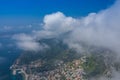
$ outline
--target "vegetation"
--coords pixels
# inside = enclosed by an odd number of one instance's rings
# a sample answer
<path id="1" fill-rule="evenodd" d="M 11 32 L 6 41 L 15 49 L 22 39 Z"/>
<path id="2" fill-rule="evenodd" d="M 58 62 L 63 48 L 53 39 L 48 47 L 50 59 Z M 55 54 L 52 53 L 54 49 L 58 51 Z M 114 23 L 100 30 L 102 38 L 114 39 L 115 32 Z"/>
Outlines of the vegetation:
<path id="1" fill-rule="evenodd" d="M 53 70 L 57 68 L 58 67 L 60 67 L 55 64 L 59 62 L 55 62 L 57 61 L 61 61 L 65 63 L 70 63 L 74 60 L 76 60 L 80 59 L 82 55 L 78 55 L 78 53 L 72 49 L 69 49 L 68 46 L 61 42 L 62 41 L 57 40 L 57 41 L 54 39 L 45 39 L 41 41 L 38 41 L 46 44 L 51 48 L 46 49 L 45 51 L 43 50 L 44 51 L 34 52 L 29 52 L 27 51 L 22 54 L 19 59 L 19 65 L 23 65 L 26 64 L 24 65 L 30 64 L 30 63 L 39 59 L 43 60 L 45 63 L 40 66 L 36 68 L 31 69 L 33 73 L 34 72 L 41 72 Z M 86 78 L 93 77 L 105 74 L 105 72 L 106 74 L 108 70 L 109 71 L 111 66 L 115 66 L 115 69 L 120 71 L 120 63 L 116 62 L 113 64 L 111 60 L 112 60 L 113 55 L 111 55 L 111 51 L 108 53 L 109 50 L 103 49 L 104 48 L 99 48 L 95 47 L 94 49 L 94 46 L 90 47 L 90 50 L 87 46 L 86 48 L 86 45 L 82 44 L 83 45 L 86 50 L 87 48 L 86 52 L 90 51 L 88 52 L 90 53 L 88 53 L 83 56 L 86 56 L 86 62 L 83 63 L 82 66 L 85 72 L 86 73 L 84 77 Z M 64 74 L 62 77 L 64 77 L 61 79 L 65 80 Z M 72 64 L 70 64 L 70 67 L 74 65 Z"/>
<path id="2" fill-rule="evenodd" d="M 91 77 L 99 75 L 102 75 L 106 69 L 106 67 L 103 57 L 102 59 L 102 55 L 101 58 L 99 55 L 99 57 L 94 55 L 90 55 L 92 56 L 89 56 L 86 58 L 86 62 L 82 64 L 83 67 L 86 73 L 86 77 Z"/>
<path id="3" fill-rule="evenodd" d="M 29 64 L 33 61 L 40 59 L 44 61 L 46 63 L 42 64 L 42 66 L 40 67 L 32 70 L 34 70 L 40 72 L 51 70 L 55 69 L 57 67 L 56 62 L 57 61 L 61 61 L 65 63 L 73 61 L 75 59 L 80 58 L 80 56 L 75 56 L 77 55 L 75 51 L 71 49 L 70 49 L 64 44 L 60 41 L 57 41 L 57 42 L 53 40 L 43 40 L 41 41 L 45 43 L 51 48 L 46 49 L 45 51 L 33 52 L 29 52 L 27 51 L 22 54 L 19 59 L 19 65 Z"/>

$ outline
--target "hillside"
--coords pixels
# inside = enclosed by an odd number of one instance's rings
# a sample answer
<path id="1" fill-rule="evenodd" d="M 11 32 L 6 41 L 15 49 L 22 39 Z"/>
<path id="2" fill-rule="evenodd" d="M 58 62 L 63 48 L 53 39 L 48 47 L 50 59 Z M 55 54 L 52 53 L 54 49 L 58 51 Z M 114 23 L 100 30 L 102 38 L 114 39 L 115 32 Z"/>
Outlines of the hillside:
<path id="1" fill-rule="evenodd" d="M 94 46 L 89 46 L 85 44 L 82 43 L 81 46 L 83 46 L 84 50 L 84 52 L 76 52 L 75 49 L 71 49 L 66 45 L 62 42 L 58 40 L 54 39 L 50 39 L 48 40 L 46 39 L 41 41 L 49 46 L 50 47 L 46 49 L 38 52 L 34 52 L 26 51 L 22 54 L 21 55 L 12 66 L 11 70 L 12 69 L 14 71 L 20 70 L 20 72 L 25 74 L 27 78 L 26 80 L 46 80 L 46 79 L 49 80 L 88 80 L 94 78 L 92 77 L 97 78 L 101 76 L 105 76 L 105 77 L 110 79 L 112 76 L 112 72 L 113 68 L 118 71 L 120 70 L 120 63 L 117 62 L 113 60 L 115 58 L 112 51 L 107 49 Z"/>

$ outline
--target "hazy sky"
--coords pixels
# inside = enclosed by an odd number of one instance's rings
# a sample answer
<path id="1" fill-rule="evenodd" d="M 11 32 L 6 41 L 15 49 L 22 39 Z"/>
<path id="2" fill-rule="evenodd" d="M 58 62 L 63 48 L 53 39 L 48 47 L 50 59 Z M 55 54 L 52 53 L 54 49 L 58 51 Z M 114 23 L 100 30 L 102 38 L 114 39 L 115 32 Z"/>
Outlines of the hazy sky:
<path id="1" fill-rule="evenodd" d="M 69 16 L 76 17 L 86 16 L 89 13 L 93 12 L 97 12 L 99 11 L 107 8 L 113 4 L 115 0 L 96 0 L 98 1 L 94 0 L 0 0 L 0 25 L 13 25 L 18 24 L 16 25 L 28 24 L 40 22 L 44 16 L 44 15 L 59 11 L 64 13 L 65 14 Z"/>

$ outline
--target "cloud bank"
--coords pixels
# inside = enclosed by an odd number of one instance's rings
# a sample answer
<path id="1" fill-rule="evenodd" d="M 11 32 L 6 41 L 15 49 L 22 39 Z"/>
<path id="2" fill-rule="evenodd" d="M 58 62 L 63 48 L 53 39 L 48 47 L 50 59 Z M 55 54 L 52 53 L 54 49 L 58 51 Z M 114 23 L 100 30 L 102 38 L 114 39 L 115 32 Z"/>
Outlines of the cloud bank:
<path id="1" fill-rule="evenodd" d="M 61 38 L 62 41 L 67 44 L 70 48 L 74 48 L 78 50 L 81 50 L 82 47 L 81 47 L 80 43 L 83 42 L 87 44 L 92 45 L 104 47 L 112 50 L 119 54 L 120 50 L 120 36 L 119 38 L 120 32 L 120 26 L 119 28 L 120 22 L 119 24 L 120 18 L 120 9 L 119 11 L 120 5 L 119 6 L 120 2 L 119 0 L 117 0 L 115 4 L 109 8 L 105 10 L 103 10 L 97 13 L 91 13 L 87 16 L 86 17 L 78 18 L 78 19 L 66 16 L 61 12 L 58 12 L 50 14 L 45 16 L 43 20 L 43 29 L 39 31 L 36 31 L 33 33 L 35 38 L 38 39 L 58 38 Z"/>
<path id="2" fill-rule="evenodd" d="M 43 28 L 42 30 L 36 31 L 33 32 L 31 37 L 27 35 L 27 36 L 25 35 L 20 38 L 17 39 L 18 41 L 17 45 L 22 48 L 28 50 L 38 50 L 41 45 L 42 44 L 37 45 L 39 44 L 35 41 L 37 40 L 53 38 L 58 38 L 60 39 L 71 48 L 75 48 L 77 50 L 82 50 L 80 43 L 83 42 L 87 44 L 92 45 L 103 47 L 110 49 L 117 53 L 119 53 L 120 51 L 120 36 L 119 38 L 120 32 L 120 9 L 120 1 L 118 0 L 116 2 L 116 3 L 109 8 L 105 10 L 103 10 L 97 13 L 91 13 L 87 16 L 86 17 L 78 18 L 77 19 L 72 17 L 66 16 L 61 12 L 58 12 L 46 15 L 43 20 L 42 26 Z M 22 38 L 23 37 L 25 38 Z"/>

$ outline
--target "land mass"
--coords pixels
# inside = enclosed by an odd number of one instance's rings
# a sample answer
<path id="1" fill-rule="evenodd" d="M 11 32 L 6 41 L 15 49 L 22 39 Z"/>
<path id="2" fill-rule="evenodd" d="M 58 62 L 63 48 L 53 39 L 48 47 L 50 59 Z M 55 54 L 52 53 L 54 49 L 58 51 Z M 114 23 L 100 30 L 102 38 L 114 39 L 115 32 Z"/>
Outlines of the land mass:
<path id="1" fill-rule="evenodd" d="M 113 52 L 110 50 L 98 47 L 93 46 L 89 46 L 89 47 L 84 44 L 80 44 L 85 48 L 84 52 L 77 52 L 73 49 L 67 48 L 69 47 L 60 41 L 57 41 L 53 39 L 50 40 L 44 40 L 42 41 L 51 47 L 47 49 L 42 51 L 37 52 L 25 51 L 15 62 L 11 67 L 11 71 L 12 69 L 14 76 L 19 70 L 19 73 L 24 75 L 25 80 L 89 80 L 93 77 L 97 77 L 96 78 L 102 75 L 103 75 L 109 79 L 112 77 L 112 72 L 113 66 L 118 72 L 120 69 L 120 63 L 112 61 L 114 57 L 112 54 Z"/>

